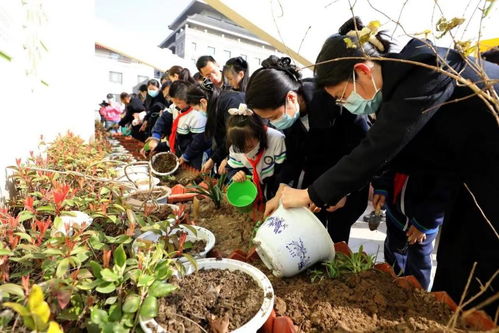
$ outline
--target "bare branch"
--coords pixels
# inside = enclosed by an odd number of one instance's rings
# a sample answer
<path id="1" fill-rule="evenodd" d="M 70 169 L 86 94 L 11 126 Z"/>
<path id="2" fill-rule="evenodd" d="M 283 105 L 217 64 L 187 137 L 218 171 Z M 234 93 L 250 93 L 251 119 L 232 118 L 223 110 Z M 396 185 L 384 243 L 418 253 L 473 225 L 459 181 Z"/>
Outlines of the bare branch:
<path id="1" fill-rule="evenodd" d="M 489 225 L 496 236 L 499 241 L 499 233 L 495 229 L 491 222 L 487 217 L 482 209 L 478 203 L 475 196 L 470 189 L 466 183 L 463 184 L 471 196 L 476 206 L 479 210 L 482 216 Z"/>
<path id="2" fill-rule="evenodd" d="M 312 25 L 309 25 L 300 43 L 299 47 L 297 51 L 297 53 L 300 53 L 301 48 L 308 34 L 312 27 Z"/>

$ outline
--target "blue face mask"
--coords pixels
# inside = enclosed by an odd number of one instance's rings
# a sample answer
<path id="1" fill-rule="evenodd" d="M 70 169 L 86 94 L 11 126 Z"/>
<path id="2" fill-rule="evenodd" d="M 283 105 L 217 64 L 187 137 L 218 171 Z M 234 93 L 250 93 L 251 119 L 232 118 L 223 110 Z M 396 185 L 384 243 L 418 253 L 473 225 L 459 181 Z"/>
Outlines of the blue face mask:
<path id="1" fill-rule="evenodd" d="M 279 118 L 280 119 L 274 121 L 270 121 L 270 122 L 276 129 L 280 130 L 284 130 L 291 127 L 296 121 L 299 118 L 300 114 L 299 109 L 299 105 L 300 104 L 296 103 L 296 111 L 294 115 L 293 116 L 289 116 L 285 111 L 283 115 L 283 116 Z"/>
<path id="2" fill-rule="evenodd" d="M 354 90 L 346 100 L 343 105 L 347 110 L 353 114 L 360 115 L 368 115 L 376 112 L 379 108 L 382 101 L 382 94 L 380 89 L 377 89 L 376 84 L 372 76 L 372 81 L 376 91 L 374 95 L 371 99 L 366 99 L 361 96 L 356 92 L 355 77 L 355 73 L 354 71 L 353 80 Z"/>
<path id="3" fill-rule="evenodd" d="M 149 97 L 150 95 L 153 98 L 157 96 L 158 96 L 159 92 L 159 90 L 148 90 Z"/>

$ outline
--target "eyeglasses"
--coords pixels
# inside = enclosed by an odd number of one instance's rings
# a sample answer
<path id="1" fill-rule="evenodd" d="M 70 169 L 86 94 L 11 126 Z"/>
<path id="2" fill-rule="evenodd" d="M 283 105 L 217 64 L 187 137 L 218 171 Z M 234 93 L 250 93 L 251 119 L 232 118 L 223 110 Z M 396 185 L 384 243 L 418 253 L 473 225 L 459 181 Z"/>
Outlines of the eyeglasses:
<path id="1" fill-rule="evenodd" d="M 336 99 L 336 101 L 335 102 L 337 106 L 339 106 L 343 107 L 346 102 L 346 99 L 345 101 L 344 97 L 348 83 L 350 82 L 348 80 L 345 84 L 343 91 L 340 98 Z"/>

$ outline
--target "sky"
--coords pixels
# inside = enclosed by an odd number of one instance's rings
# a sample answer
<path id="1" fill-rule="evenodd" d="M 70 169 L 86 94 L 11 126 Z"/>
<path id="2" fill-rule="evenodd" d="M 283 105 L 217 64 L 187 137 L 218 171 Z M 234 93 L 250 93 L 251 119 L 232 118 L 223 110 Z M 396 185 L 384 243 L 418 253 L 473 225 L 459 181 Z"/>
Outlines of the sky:
<path id="1" fill-rule="evenodd" d="M 167 37 L 171 31 L 168 29 L 168 25 L 176 18 L 192 0 L 95 0 L 95 9 L 96 17 L 132 36 L 138 36 L 145 42 L 155 45 L 159 45 L 161 41 Z"/>

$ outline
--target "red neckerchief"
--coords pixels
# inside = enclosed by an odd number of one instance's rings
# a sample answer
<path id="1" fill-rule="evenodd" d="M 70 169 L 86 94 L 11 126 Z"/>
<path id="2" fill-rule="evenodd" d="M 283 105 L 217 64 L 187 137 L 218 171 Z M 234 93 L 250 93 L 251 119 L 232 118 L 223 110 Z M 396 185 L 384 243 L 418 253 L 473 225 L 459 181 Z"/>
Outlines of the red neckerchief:
<path id="1" fill-rule="evenodd" d="M 258 191 L 258 202 L 262 202 L 263 198 L 263 194 L 260 182 L 260 177 L 257 168 L 257 166 L 264 155 L 265 149 L 261 149 L 259 153 L 257 155 L 255 159 L 253 159 L 249 158 L 245 153 L 245 156 L 248 161 L 251 165 L 253 169 L 253 178 L 252 176 L 253 181 L 257 187 Z"/>
<path id="2" fill-rule="evenodd" d="M 172 130 L 170 135 L 169 138 L 170 151 L 175 154 L 175 146 L 177 130 L 180 118 L 190 113 L 194 109 L 190 106 L 187 110 L 181 113 L 179 112 L 178 116 L 174 119 L 172 126 Z"/>
<path id="3" fill-rule="evenodd" d="M 394 177 L 393 187 L 393 204 L 395 205 L 399 196 L 408 177 L 408 175 L 400 173 L 396 173 Z"/>

